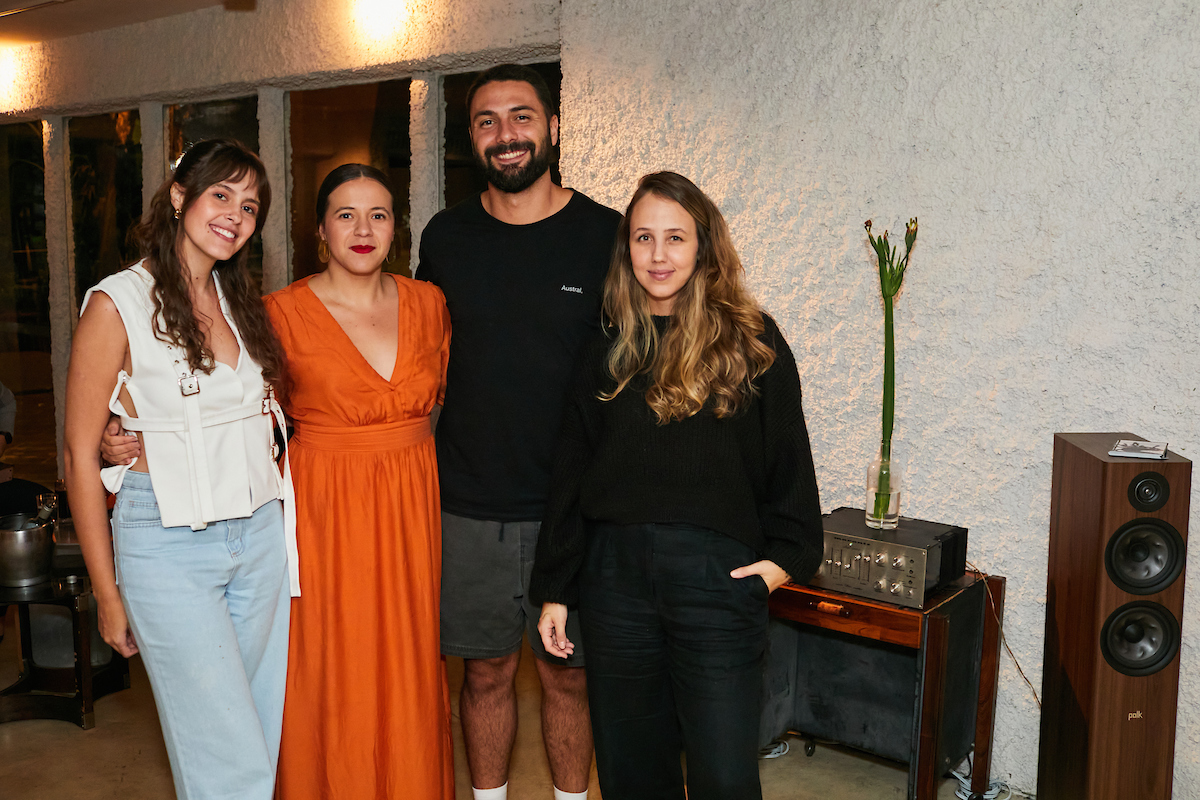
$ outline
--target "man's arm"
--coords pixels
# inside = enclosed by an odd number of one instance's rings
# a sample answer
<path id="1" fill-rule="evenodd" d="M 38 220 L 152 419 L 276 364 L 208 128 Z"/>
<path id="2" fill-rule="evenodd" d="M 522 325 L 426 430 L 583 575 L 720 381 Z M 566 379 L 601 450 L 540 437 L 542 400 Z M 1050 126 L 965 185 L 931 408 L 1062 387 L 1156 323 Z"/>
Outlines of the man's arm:
<path id="1" fill-rule="evenodd" d="M 125 432 L 121 428 L 119 418 L 114 415 L 110 417 L 101 438 L 100 453 L 102 460 L 108 465 L 130 464 L 142 454 L 140 444 L 135 434 Z"/>

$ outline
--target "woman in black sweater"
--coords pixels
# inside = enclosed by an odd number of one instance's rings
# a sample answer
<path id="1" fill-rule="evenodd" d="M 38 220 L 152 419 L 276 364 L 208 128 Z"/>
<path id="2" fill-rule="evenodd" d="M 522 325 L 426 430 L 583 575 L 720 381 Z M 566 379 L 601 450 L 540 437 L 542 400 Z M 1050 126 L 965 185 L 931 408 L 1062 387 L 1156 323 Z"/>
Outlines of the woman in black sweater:
<path id="1" fill-rule="evenodd" d="M 587 649 L 588 688 L 601 789 L 608 800 L 686 797 L 679 753 L 687 753 L 687 796 L 690 800 L 760 798 L 757 751 L 763 657 L 767 639 L 767 596 L 790 578 L 805 582 L 819 566 L 822 538 L 819 500 L 794 357 L 778 328 L 741 286 L 742 269 L 720 211 L 693 183 L 673 172 L 643 177 L 619 229 L 604 298 L 606 329 L 584 351 L 566 407 L 530 593 L 544 607 L 538 625 L 547 652 L 564 657 L 576 648 L 565 635 L 568 608 L 577 605 Z"/>

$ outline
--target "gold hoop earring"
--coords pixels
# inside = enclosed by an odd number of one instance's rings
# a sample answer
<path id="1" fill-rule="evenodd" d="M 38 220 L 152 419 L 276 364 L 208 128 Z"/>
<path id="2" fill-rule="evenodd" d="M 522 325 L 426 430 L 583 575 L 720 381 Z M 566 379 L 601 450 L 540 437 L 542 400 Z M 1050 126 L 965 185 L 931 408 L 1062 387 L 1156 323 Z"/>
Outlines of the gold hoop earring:
<path id="1" fill-rule="evenodd" d="M 327 241 L 323 239 L 320 239 L 317 246 L 317 257 L 321 263 L 328 263 L 330 259 L 331 255 Z"/>
<path id="2" fill-rule="evenodd" d="M 395 260 L 397 256 L 397 252 L 395 242 L 393 241 L 389 250 L 389 252 L 384 261 L 385 264 L 392 264 Z"/>

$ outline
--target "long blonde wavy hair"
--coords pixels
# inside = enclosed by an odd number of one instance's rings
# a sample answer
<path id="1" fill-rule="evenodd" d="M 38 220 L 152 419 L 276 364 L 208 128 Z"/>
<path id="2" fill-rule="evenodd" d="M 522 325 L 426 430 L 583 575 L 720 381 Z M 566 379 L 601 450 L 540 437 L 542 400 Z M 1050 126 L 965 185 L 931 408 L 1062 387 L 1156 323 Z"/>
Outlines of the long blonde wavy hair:
<path id="1" fill-rule="evenodd" d="M 610 401 L 623 391 L 637 374 L 650 374 L 651 382 L 645 398 L 660 425 L 698 413 L 710 400 L 713 412 L 720 418 L 733 416 L 758 393 L 753 381 L 771 366 L 776 353 L 757 338 L 765 331 L 759 306 L 742 285 L 743 270 L 724 220 L 714 203 L 688 179 L 670 171 L 643 176 L 619 227 L 614 252 L 604 288 L 603 312 L 615 331 L 605 363 L 617 386 L 599 398 Z M 653 322 L 647 297 L 633 271 L 630 250 L 630 217 L 637 203 L 649 194 L 680 204 L 695 221 L 698 237 L 697 263 L 690 279 L 674 299 L 671 320 L 661 338 Z"/>

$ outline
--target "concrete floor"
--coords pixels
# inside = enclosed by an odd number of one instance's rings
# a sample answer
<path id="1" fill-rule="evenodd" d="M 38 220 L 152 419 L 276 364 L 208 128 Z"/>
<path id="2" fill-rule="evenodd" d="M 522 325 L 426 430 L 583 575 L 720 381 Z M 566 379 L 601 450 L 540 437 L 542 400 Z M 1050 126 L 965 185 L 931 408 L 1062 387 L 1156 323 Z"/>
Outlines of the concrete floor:
<path id="1" fill-rule="evenodd" d="M 166 800 L 175 797 L 151 691 L 139 658 L 132 661 L 132 688 L 100 699 L 95 705 L 96 727 L 87 732 L 69 723 L 54 721 L 22 721 L 0 725 L 0 796 L 8 800 Z M 902 766 L 835 746 L 818 745 L 814 758 L 805 757 L 801 741 L 792 738 L 792 751 L 780 758 L 760 762 L 765 800 L 904 800 L 907 774 Z M 525 650 L 519 675 L 520 725 L 510 780 L 510 798 L 551 799 L 551 784 L 541 741 L 538 714 L 540 694 L 531 654 Z M 457 800 L 470 800 L 471 794 L 458 725 L 457 694 L 462 678 L 461 660 L 452 659 L 450 666 L 456 741 Z M 0 687 L 16 679 L 16 642 L 14 609 L 7 614 L 7 635 L 0 645 Z M 949 779 L 941 785 L 937 800 L 952 800 L 958 782 Z M 601 797 L 593 769 L 590 798 Z"/>

